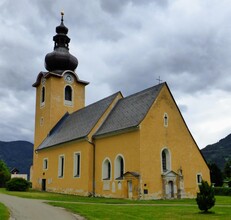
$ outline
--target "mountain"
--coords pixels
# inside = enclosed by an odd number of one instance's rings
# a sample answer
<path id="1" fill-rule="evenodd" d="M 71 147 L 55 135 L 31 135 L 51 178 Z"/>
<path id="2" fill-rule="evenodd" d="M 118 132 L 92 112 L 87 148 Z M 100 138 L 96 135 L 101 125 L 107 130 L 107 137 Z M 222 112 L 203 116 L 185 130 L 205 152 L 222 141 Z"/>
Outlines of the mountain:
<path id="1" fill-rule="evenodd" d="M 230 158 L 231 160 L 231 134 L 228 135 L 228 136 L 222 139 L 218 142 L 214 144 L 209 145 L 202 149 L 201 151 L 207 162 L 208 163 L 214 163 L 223 171 L 225 164 Z"/>
<path id="2" fill-rule="evenodd" d="M 3 160 L 6 164 L 10 170 L 14 168 L 18 169 L 20 174 L 30 174 L 30 166 L 32 165 L 33 157 L 33 144 L 29 142 L 25 141 L 20 141 L 4 142 L 0 141 L 0 160 Z"/>

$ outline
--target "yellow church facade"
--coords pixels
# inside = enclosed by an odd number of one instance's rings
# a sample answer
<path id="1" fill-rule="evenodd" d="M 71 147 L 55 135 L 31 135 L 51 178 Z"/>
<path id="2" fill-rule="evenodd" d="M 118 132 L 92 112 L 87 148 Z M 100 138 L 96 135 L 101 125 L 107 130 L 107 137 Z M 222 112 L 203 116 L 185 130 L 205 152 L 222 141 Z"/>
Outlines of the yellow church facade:
<path id="1" fill-rule="evenodd" d="M 32 181 L 32 185 L 35 189 L 88 196 L 99 196 L 117 198 L 144 199 L 177 198 L 190 198 L 195 197 L 201 180 L 210 181 L 209 169 L 180 112 L 167 84 L 162 83 L 124 98 L 120 91 L 85 107 L 85 87 L 89 83 L 80 79 L 75 71 L 79 61 L 69 53 L 69 44 L 70 40 L 67 35 L 68 29 L 64 24 L 62 16 L 60 25 L 56 27 L 56 34 L 53 39 L 55 43 L 53 52 L 46 55 L 45 60 L 45 66 L 48 72 L 40 72 L 33 86 L 36 88 L 36 105 L 34 151 Z"/>

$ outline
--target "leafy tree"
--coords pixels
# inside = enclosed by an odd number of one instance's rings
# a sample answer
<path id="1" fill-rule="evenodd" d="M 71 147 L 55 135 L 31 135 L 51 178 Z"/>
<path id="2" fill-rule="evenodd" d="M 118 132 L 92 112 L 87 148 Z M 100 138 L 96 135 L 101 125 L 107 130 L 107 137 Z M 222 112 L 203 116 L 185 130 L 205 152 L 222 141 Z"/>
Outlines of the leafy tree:
<path id="1" fill-rule="evenodd" d="M 5 184 L 9 179 L 10 181 L 11 175 L 8 168 L 3 160 L 0 160 L 0 187 L 5 187 Z"/>
<path id="2" fill-rule="evenodd" d="M 230 160 L 226 162 L 224 169 L 224 176 L 227 178 L 231 178 L 231 159 L 228 159 Z"/>
<path id="3" fill-rule="evenodd" d="M 205 212 L 209 212 L 207 211 L 212 208 L 215 204 L 215 201 L 214 190 L 211 184 L 210 186 L 207 181 L 202 181 L 200 186 L 199 187 L 200 192 L 198 193 L 197 194 L 196 203 L 197 201 L 198 207 L 199 209 Z"/>
<path id="4" fill-rule="evenodd" d="M 221 171 L 218 166 L 214 163 L 210 164 L 209 165 L 210 171 L 211 183 L 214 183 L 216 187 L 217 186 L 222 186 L 223 184 L 223 176 Z"/>

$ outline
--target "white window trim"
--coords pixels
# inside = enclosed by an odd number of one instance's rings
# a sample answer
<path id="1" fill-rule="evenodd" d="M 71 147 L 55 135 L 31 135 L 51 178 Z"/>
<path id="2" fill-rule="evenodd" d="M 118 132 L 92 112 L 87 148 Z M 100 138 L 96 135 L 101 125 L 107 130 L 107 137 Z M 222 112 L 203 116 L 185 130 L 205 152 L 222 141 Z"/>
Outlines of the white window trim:
<path id="1" fill-rule="evenodd" d="M 48 158 L 44 158 L 43 161 L 43 170 L 48 170 Z M 45 161 L 47 161 L 46 164 L 47 166 L 45 168 Z"/>
<path id="2" fill-rule="evenodd" d="M 107 159 L 110 163 L 111 167 L 111 173 L 109 174 L 111 174 L 109 179 L 106 180 L 111 180 L 112 178 L 112 164 L 110 158 L 107 157 L 103 160 L 102 165 L 102 175 L 101 176 L 102 180 L 105 180 L 104 175 L 104 164 Z"/>
<path id="3" fill-rule="evenodd" d="M 40 106 L 42 109 L 45 105 L 46 97 L 46 87 L 43 85 L 40 92 Z M 44 89 L 44 94 L 45 92 L 44 97 L 44 101 L 42 101 L 43 93 L 43 87 Z"/>
<path id="4" fill-rule="evenodd" d="M 196 183 L 199 185 L 201 185 L 202 180 L 203 180 L 202 176 L 202 172 L 201 174 L 200 172 L 196 174 Z M 198 176 L 200 176 L 200 183 L 198 180 Z"/>
<path id="5" fill-rule="evenodd" d="M 73 157 L 73 177 L 76 178 L 80 178 L 81 176 L 81 153 L 79 150 L 78 152 L 74 152 Z M 79 155 L 79 161 L 80 159 L 79 164 L 79 175 L 77 175 L 77 155 Z"/>
<path id="6" fill-rule="evenodd" d="M 163 117 L 164 123 L 164 127 L 168 127 L 168 126 L 169 122 L 168 124 L 169 120 L 169 117 L 167 113 L 165 112 Z"/>
<path id="7" fill-rule="evenodd" d="M 64 173 L 65 169 L 65 156 L 64 154 L 60 155 L 59 154 L 58 161 L 58 178 L 64 178 L 64 175 L 65 171 Z M 63 171 L 62 174 L 63 174 L 61 177 L 61 158 L 64 158 L 63 161 Z"/>
<path id="8" fill-rule="evenodd" d="M 162 173 L 167 172 L 163 170 L 163 168 L 162 163 L 163 165 L 162 160 L 162 152 L 165 150 L 167 150 L 169 155 L 168 154 L 169 158 L 166 158 L 166 165 L 167 171 L 170 171 L 171 169 L 171 151 L 166 147 L 165 147 L 161 149 L 160 154 L 161 169 L 161 171 Z"/>
<path id="9" fill-rule="evenodd" d="M 124 170 L 124 174 L 125 172 L 125 160 L 123 155 L 121 154 L 117 154 L 114 161 L 114 178 L 116 181 L 120 181 L 122 180 L 117 180 L 117 178 L 120 178 L 115 174 L 117 174 L 117 170 L 116 163 L 118 157 L 122 157 L 123 161 L 124 168 L 123 166 Z"/>

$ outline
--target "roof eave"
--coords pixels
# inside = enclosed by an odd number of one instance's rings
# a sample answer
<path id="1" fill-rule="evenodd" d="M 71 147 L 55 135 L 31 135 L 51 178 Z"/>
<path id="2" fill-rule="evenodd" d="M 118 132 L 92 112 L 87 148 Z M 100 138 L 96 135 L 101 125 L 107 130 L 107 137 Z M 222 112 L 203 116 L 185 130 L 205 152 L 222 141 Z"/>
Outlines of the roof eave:
<path id="1" fill-rule="evenodd" d="M 140 124 L 126 128 L 121 129 L 114 131 L 109 132 L 97 135 L 93 135 L 92 138 L 95 139 L 100 139 L 106 137 L 112 136 L 124 133 L 132 132 L 138 130 L 139 130 L 140 126 Z"/>
<path id="2" fill-rule="evenodd" d="M 35 152 L 36 152 L 48 149 L 55 147 L 59 147 L 60 145 L 68 143 L 74 141 L 78 141 L 87 140 L 87 136 L 84 136 L 77 138 L 66 141 L 65 141 L 55 144 L 39 149 L 36 149 Z"/>

